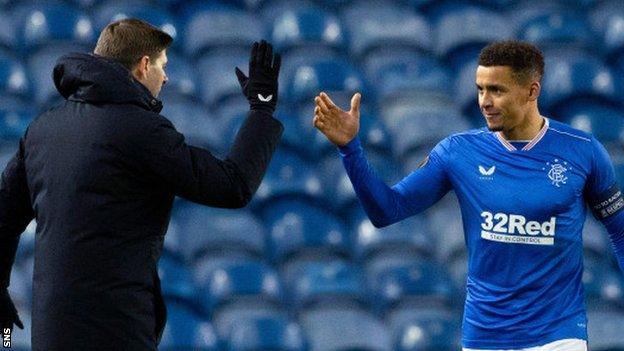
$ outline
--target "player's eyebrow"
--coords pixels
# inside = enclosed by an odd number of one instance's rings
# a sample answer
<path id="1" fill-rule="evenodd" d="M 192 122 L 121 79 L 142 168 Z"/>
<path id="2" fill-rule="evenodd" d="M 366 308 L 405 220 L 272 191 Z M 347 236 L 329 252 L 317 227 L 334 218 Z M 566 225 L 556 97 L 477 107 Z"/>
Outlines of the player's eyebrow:
<path id="1" fill-rule="evenodd" d="M 485 89 L 489 91 L 496 90 L 502 91 L 507 89 L 504 86 L 496 84 L 492 84 L 490 85 L 485 85 Z M 476 85 L 477 89 L 483 89 L 483 87 L 481 85 L 477 84 Z"/>

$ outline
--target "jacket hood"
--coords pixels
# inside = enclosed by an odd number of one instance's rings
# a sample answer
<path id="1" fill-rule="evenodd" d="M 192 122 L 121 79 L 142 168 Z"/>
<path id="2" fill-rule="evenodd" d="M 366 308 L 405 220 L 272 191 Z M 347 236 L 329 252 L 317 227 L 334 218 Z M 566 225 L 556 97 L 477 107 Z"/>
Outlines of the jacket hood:
<path id="1" fill-rule="evenodd" d="M 69 100 L 85 102 L 96 104 L 110 103 L 117 104 L 133 104 L 154 112 L 159 113 L 162 109 L 162 103 L 151 95 L 150 91 L 133 77 L 123 65 L 112 59 L 93 54 L 81 53 L 72 53 L 62 56 L 57 60 L 53 73 L 53 79 L 56 87 L 62 96 Z"/>

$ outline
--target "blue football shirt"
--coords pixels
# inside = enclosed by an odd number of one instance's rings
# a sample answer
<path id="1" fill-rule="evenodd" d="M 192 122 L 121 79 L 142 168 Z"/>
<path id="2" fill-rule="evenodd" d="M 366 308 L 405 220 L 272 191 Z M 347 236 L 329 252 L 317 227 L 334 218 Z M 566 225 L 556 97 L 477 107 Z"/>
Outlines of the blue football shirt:
<path id="1" fill-rule="evenodd" d="M 614 170 L 606 150 L 593 136 L 546 118 L 544 126 L 532 141 L 510 144 L 501 135 L 486 128 L 455 134 L 441 141 L 431 152 L 426 163 L 391 188 L 379 180 L 365 158 L 357 138 L 340 149 L 344 164 L 356 192 L 372 222 L 379 227 L 391 224 L 428 208 L 453 188 L 459 201 L 468 253 L 467 293 L 463 322 L 463 347 L 482 349 L 503 349 L 532 347 L 567 338 L 587 339 L 587 326 L 582 279 L 583 267 L 582 232 L 588 199 L 598 199 L 616 186 Z"/>

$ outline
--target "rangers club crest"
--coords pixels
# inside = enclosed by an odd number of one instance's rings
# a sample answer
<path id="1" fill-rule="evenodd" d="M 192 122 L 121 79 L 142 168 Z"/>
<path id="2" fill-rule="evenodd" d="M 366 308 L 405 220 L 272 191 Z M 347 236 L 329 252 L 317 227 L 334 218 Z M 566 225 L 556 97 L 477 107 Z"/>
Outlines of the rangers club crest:
<path id="1" fill-rule="evenodd" d="M 552 185 L 559 187 L 563 184 L 566 184 L 567 179 L 568 179 L 565 173 L 569 170 L 568 164 L 565 160 L 561 163 L 559 159 L 555 159 L 552 163 L 547 161 L 546 166 L 548 167 L 548 173 L 547 172 L 548 177 L 551 181 Z M 547 168 L 545 167 L 543 170 L 546 170 Z"/>

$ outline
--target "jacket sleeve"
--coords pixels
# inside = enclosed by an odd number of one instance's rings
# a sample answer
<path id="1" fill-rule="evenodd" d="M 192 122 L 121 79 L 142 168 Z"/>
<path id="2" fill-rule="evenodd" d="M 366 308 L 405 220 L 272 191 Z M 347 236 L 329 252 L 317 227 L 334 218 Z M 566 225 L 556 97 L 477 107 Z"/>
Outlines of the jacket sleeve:
<path id="1" fill-rule="evenodd" d="M 233 145 L 224 161 L 218 159 L 207 150 L 185 144 L 184 138 L 166 118 L 159 118 L 147 133 L 142 133 L 138 140 L 140 156 L 147 167 L 149 172 L 175 194 L 191 201 L 210 206 L 226 208 L 239 208 L 245 206 L 251 199 L 261 182 L 283 130 L 282 124 L 268 113 L 260 111 L 251 110 L 238 132 Z"/>
<path id="2" fill-rule="evenodd" d="M 432 205 L 445 195 L 452 187 L 445 169 L 445 159 L 447 152 L 447 139 L 438 144 L 432 151 L 421 167 L 417 169 L 391 188 L 379 179 L 365 158 L 359 139 L 355 138 L 350 143 L 339 149 L 347 174 L 364 209 L 372 223 L 377 227 L 382 227 L 390 225 L 410 216 L 423 211 Z"/>
<path id="3" fill-rule="evenodd" d="M 2 174 L 0 184 L 0 289 L 8 287 L 10 280 L 10 275 L 18 244 L 20 235 L 25 229 L 34 216 L 34 212 L 31 204 L 29 191 L 27 185 L 24 164 L 24 146 L 23 139 L 20 141 L 19 148 L 15 155 L 10 160 Z"/>

